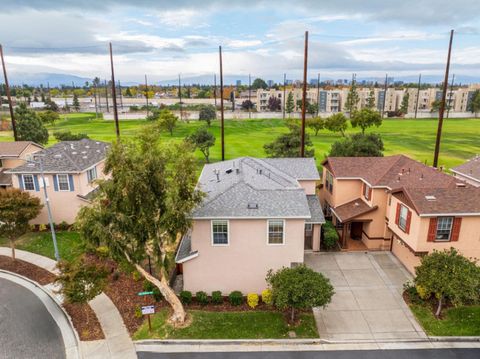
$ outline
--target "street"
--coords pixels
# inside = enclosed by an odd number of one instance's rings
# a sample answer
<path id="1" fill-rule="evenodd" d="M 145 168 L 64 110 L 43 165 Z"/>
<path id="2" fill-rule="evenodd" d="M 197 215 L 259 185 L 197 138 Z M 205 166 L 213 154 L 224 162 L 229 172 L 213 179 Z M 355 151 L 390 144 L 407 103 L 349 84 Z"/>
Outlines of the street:
<path id="1" fill-rule="evenodd" d="M 0 277 L 0 358 L 4 359 L 35 358 L 47 358 L 52 359 L 61 358 L 65 358 L 65 350 L 63 341 L 60 330 L 52 317 L 43 304 L 33 293 L 21 286 Z"/>
<path id="2" fill-rule="evenodd" d="M 163 353 L 141 352 L 137 353 L 139 359 L 476 359 L 480 358 L 480 349 L 432 349 L 416 350 L 370 350 L 332 351 L 320 351 L 272 352 L 230 352 L 226 353 L 222 352 L 208 353 Z"/>

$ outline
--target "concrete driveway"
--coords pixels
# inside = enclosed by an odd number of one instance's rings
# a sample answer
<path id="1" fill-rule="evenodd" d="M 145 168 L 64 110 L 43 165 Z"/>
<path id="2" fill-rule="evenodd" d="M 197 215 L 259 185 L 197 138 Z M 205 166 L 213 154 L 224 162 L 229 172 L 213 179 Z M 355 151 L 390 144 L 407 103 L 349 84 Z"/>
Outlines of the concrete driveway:
<path id="1" fill-rule="evenodd" d="M 410 275 L 390 252 L 351 252 L 349 253 L 305 253 L 305 264 L 314 270 L 322 273 L 331 280 L 336 292 L 331 302 L 326 309 L 314 308 L 314 314 L 321 339 L 342 340 L 418 339 L 427 337 L 401 296 L 403 284 L 410 279 Z"/>

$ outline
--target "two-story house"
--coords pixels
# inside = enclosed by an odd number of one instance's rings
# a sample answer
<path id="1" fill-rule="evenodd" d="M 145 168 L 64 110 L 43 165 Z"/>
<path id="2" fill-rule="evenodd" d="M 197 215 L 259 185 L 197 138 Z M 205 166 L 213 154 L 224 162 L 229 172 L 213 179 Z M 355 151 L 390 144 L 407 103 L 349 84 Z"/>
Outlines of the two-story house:
<path id="1" fill-rule="evenodd" d="M 316 185 L 320 178 L 314 159 L 308 158 L 259 159 L 247 157 L 217 163 L 204 165 L 197 187 L 207 195 L 202 203 L 192 214 L 192 224 L 190 232 L 183 237 L 176 255 L 176 261 L 183 275 L 184 289 L 194 292 L 201 290 L 208 292 L 219 290 L 226 294 L 234 290 L 260 293 L 266 286 L 265 276 L 270 269 L 276 270 L 297 263 L 304 263 L 304 250 L 320 250 L 320 227 L 325 221 L 316 192 Z"/>
<path id="2" fill-rule="evenodd" d="M 358 243 L 371 250 L 391 250 L 412 273 L 420 261 L 421 256 L 435 249 L 439 250 L 453 246 L 466 255 L 480 258 L 480 232 L 474 233 L 473 227 L 480 228 L 480 189 L 470 185 L 454 177 L 402 155 L 383 157 L 329 157 L 323 164 L 323 181 L 320 193 L 320 199 L 327 217 L 332 219 L 340 235 L 342 248 L 358 247 Z"/>
<path id="3" fill-rule="evenodd" d="M 70 224 L 74 222 L 79 209 L 88 202 L 97 187 L 96 180 L 105 177 L 103 169 L 107 151 L 109 147 L 108 143 L 87 139 L 76 141 L 68 141 L 60 142 L 48 148 L 33 154 L 30 161 L 7 171 L 12 177 L 13 187 L 28 191 L 33 195 L 39 197 L 44 204 L 43 185 L 39 161 L 43 162 L 43 171 L 45 176 L 46 188 L 48 194 L 54 223 L 59 223 L 64 221 Z M 33 220 L 31 224 L 48 224 L 47 210 L 45 206 L 38 217 Z"/>
<path id="4" fill-rule="evenodd" d="M 43 150 L 43 147 L 31 141 L 18 141 L 14 142 L 0 142 L 0 188 L 12 187 L 12 175 L 5 172 L 8 170 L 24 164 L 26 159 L 29 159 L 33 153 Z"/>

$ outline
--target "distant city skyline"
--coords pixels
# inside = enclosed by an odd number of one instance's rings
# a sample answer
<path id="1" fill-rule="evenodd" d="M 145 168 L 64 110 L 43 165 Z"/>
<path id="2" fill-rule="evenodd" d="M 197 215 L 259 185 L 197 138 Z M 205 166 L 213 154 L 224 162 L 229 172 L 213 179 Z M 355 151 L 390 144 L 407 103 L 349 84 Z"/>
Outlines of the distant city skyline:
<path id="1" fill-rule="evenodd" d="M 443 0 L 403 1 L 400 7 L 398 2 L 341 0 L 334 2 L 301 0 L 294 3 L 281 0 L 274 2 L 245 0 L 241 3 L 213 0 L 198 2 L 186 0 L 174 2 L 161 0 L 139 0 L 135 2 L 106 0 L 99 2 L 91 0 L 78 1 L 24 0 L 2 4 L 0 19 L 1 38 L 12 83 L 21 83 L 37 74 L 73 75 L 82 78 L 109 77 L 107 45 L 110 40 L 113 44 L 117 78 L 125 82 L 141 82 L 145 72 L 153 82 L 174 79 L 179 72 L 186 79 L 218 73 L 218 46 L 222 44 L 224 51 L 224 74 L 239 78 L 246 85 L 245 75 L 279 82 L 286 71 L 289 79 L 300 79 L 303 63 L 303 38 L 305 29 L 310 32 L 309 53 L 309 78 L 315 78 L 318 72 L 328 79 L 349 79 L 354 71 L 359 78 L 382 78 L 387 73 L 395 78 L 413 78 L 421 72 L 427 78 L 441 79 L 445 66 L 449 29 L 455 29 L 451 73 L 455 73 L 460 82 L 475 82 L 480 80 L 480 2 L 472 0 L 461 0 L 454 2 Z"/>

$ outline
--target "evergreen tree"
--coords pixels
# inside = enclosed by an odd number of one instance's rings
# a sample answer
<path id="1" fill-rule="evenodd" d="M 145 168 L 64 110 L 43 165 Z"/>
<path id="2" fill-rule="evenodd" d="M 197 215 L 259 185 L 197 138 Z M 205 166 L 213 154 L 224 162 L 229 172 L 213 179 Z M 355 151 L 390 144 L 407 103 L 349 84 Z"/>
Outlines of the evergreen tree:
<path id="1" fill-rule="evenodd" d="M 368 95 L 366 107 L 372 109 L 376 108 L 375 107 L 375 92 L 373 88 L 372 87 L 369 93 L 369 97 Z"/>
<path id="2" fill-rule="evenodd" d="M 400 108 L 400 112 L 404 115 L 408 113 L 409 94 L 410 93 L 406 92 L 403 97 Z"/>
<path id="3" fill-rule="evenodd" d="M 352 84 L 346 99 L 345 107 L 347 111 L 350 115 L 352 118 L 352 114 L 357 110 L 357 106 L 360 99 L 357 90 L 356 82 L 352 80 Z"/>
<path id="4" fill-rule="evenodd" d="M 285 111 L 290 115 L 294 110 L 295 106 L 293 94 L 292 92 L 289 92 L 286 103 L 285 108 L 286 106 Z"/>
<path id="5" fill-rule="evenodd" d="M 78 96 L 75 92 L 73 95 L 73 107 L 76 112 L 78 112 L 80 109 L 80 105 L 79 101 Z"/>

